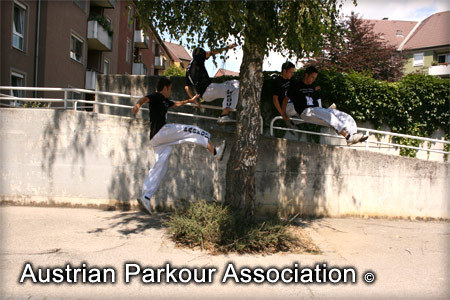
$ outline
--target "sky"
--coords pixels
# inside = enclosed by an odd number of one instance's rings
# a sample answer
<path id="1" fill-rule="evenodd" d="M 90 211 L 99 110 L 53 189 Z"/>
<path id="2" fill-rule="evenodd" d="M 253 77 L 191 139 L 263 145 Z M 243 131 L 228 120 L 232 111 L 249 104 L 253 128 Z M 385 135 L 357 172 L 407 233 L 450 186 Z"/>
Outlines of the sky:
<path id="1" fill-rule="evenodd" d="M 346 0 L 342 8 L 341 12 L 344 16 L 349 15 L 353 11 L 359 14 L 359 16 L 365 19 L 371 19 L 380 20 L 386 17 L 390 20 L 417 21 L 421 21 L 435 13 L 450 10 L 450 0 L 358 0 L 356 8 L 351 0 Z M 242 61 L 242 51 L 239 46 L 234 50 L 227 51 L 228 58 L 224 61 L 216 58 L 217 67 L 215 66 L 211 58 L 207 60 L 205 65 L 211 78 L 215 75 L 219 68 L 224 68 L 232 71 L 239 72 L 239 68 Z M 271 53 L 265 58 L 263 68 L 264 72 L 273 70 L 280 71 L 282 63 L 286 60 L 286 56 L 276 53 Z"/>

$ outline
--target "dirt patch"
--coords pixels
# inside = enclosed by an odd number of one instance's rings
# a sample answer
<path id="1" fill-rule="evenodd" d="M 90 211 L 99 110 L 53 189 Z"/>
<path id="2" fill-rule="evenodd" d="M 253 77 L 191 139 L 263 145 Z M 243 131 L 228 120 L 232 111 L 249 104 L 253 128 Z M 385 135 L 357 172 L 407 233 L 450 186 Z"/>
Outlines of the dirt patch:
<path id="1" fill-rule="evenodd" d="M 287 231 L 291 234 L 297 239 L 297 243 L 291 246 L 291 250 L 287 253 L 306 254 L 312 254 L 316 255 L 321 254 L 321 252 L 319 248 L 312 240 L 305 230 L 298 226 L 292 225 L 288 227 Z"/>

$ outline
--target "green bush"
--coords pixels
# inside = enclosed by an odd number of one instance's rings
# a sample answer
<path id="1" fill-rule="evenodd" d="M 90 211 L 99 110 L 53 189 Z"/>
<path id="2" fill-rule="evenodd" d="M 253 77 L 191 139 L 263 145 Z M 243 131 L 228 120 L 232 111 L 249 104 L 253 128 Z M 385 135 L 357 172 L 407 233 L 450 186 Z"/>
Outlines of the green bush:
<path id="1" fill-rule="evenodd" d="M 379 130 L 384 123 L 390 127 L 393 132 L 424 137 L 429 136 L 439 128 L 445 131 L 445 138 L 449 140 L 450 116 L 449 110 L 450 88 L 450 80 L 428 75 L 412 74 L 406 76 L 396 82 L 377 81 L 368 75 L 354 73 L 344 74 L 329 70 L 322 70 L 319 75 L 316 84 L 321 86 L 322 101 L 325 107 L 334 102 L 340 110 L 352 115 L 357 122 L 369 121 Z M 265 126 L 268 127 L 272 118 L 278 114 L 272 103 L 271 93 L 273 83 L 270 74 L 266 73 L 262 99 L 262 112 Z M 393 142 L 408 145 L 418 146 L 421 142 L 400 138 L 393 138 Z M 401 155 L 415 156 L 416 150 L 401 149 Z M 304 77 L 301 69 L 295 75 L 297 79 Z M 446 146 L 447 152 L 450 147 Z"/>
<path id="2" fill-rule="evenodd" d="M 281 251 L 287 251 L 292 247 L 296 247 L 298 241 L 292 234 L 287 231 L 288 222 L 281 221 L 278 217 L 271 217 L 271 219 L 264 221 L 259 221 L 231 212 L 228 207 L 218 203 L 213 203 L 209 204 L 202 200 L 191 204 L 185 209 L 176 211 L 170 218 L 166 224 L 175 241 L 192 247 L 199 246 L 203 249 L 224 253 L 230 252 L 247 253 L 273 253 Z"/>
<path id="3" fill-rule="evenodd" d="M 186 75 L 186 70 L 183 69 L 179 67 L 174 64 L 171 64 L 168 68 L 163 74 L 165 76 L 178 76 L 185 77 Z"/>

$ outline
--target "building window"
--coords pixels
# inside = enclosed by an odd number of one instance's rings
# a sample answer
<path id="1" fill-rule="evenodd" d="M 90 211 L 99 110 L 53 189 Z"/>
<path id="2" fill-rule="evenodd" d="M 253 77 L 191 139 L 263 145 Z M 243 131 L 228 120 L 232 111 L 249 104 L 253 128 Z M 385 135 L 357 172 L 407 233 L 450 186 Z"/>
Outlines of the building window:
<path id="1" fill-rule="evenodd" d="M 396 32 L 396 36 L 398 37 L 402 37 L 403 36 L 403 32 L 401 30 L 397 30 Z"/>
<path id="2" fill-rule="evenodd" d="M 108 59 L 106 59 L 104 61 L 103 72 L 106 76 L 107 75 L 110 73 L 110 63 Z"/>
<path id="3" fill-rule="evenodd" d="M 414 67 L 419 66 L 423 66 L 424 64 L 424 53 L 415 53 L 413 57 L 413 65 Z"/>
<path id="4" fill-rule="evenodd" d="M 83 63 L 83 49 L 84 41 L 72 34 L 71 36 L 70 53 L 70 57 L 75 60 L 81 63 Z"/>
<path id="5" fill-rule="evenodd" d="M 446 54 L 442 55 L 438 55 L 438 63 L 449 63 L 450 61 L 450 54 Z"/>
<path id="6" fill-rule="evenodd" d="M 24 51 L 25 45 L 24 41 L 25 35 L 25 23 L 26 11 L 26 7 L 21 4 L 17 3 L 19 2 L 14 2 L 14 6 L 13 29 L 13 34 L 12 43 L 13 47 L 14 47 L 20 50 Z"/>
<path id="7" fill-rule="evenodd" d="M 128 27 L 131 32 L 133 29 L 133 24 L 132 19 L 133 13 L 132 9 L 134 9 L 130 7 L 130 9 L 128 11 Z"/>
<path id="8" fill-rule="evenodd" d="M 130 58 L 131 54 L 130 56 L 131 48 L 131 42 L 128 38 L 127 40 L 126 53 L 126 62 L 129 63 L 130 63 Z"/>
<path id="9" fill-rule="evenodd" d="M 14 72 L 11 72 L 11 86 L 14 86 L 21 87 L 25 86 L 25 75 Z M 25 91 L 23 90 L 11 90 L 11 95 L 15 97 L 24 98 L 25 96 Z M 23 102 L 21 101 L 10 101 L 10 105 L 15 106 L 23 106 Z"/>

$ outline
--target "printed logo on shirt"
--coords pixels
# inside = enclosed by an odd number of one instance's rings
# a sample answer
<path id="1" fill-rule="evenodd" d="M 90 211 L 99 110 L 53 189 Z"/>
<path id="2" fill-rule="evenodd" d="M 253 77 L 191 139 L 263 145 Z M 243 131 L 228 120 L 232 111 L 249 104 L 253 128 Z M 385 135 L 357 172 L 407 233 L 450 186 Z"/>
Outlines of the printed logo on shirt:
<path id="1" fill-rule="evenodd" d="M 208 139 L 210 139 L 210 134 L 207 132 L 196 127 L 185 126 L 183 129 L 186 133 L 187 132 L 200 135 L 207 138 Z"/>
<path id="2" fill-rule="evenodd" d="M 226 107 L 231 107 L 232 101 L 232 90 L 227 90 L 226 101 Z"/>
<path id="3" fill-rule="evenodd" d="M 313 104 L 313 98 L 309 96 L 306 96 L 307 104 L 308 106 L 312 106 Z"/>

